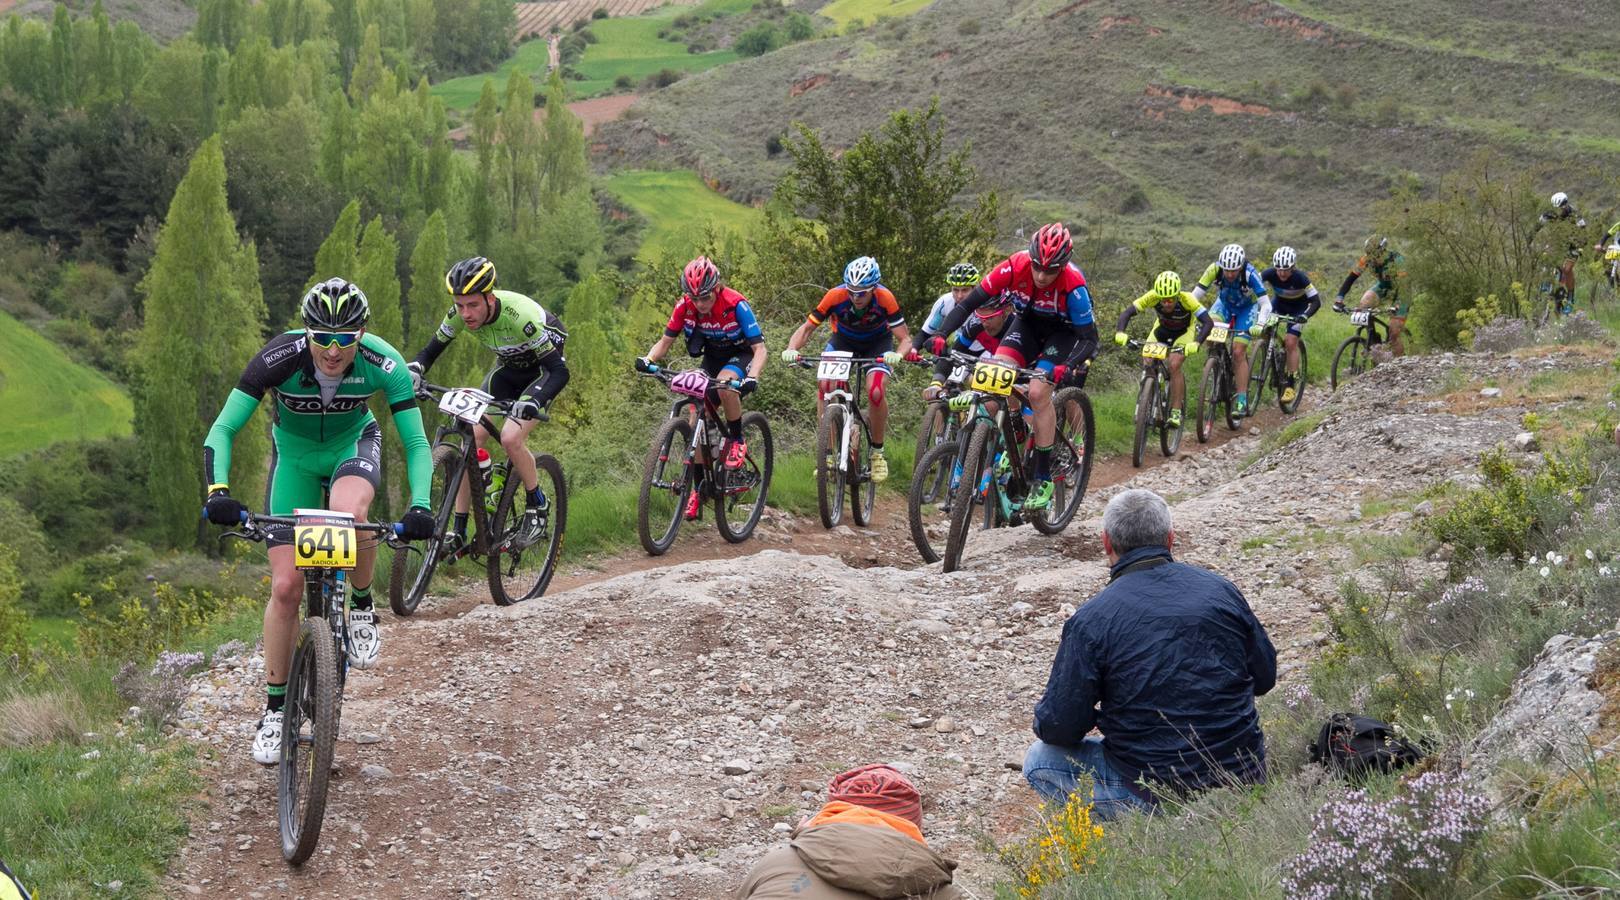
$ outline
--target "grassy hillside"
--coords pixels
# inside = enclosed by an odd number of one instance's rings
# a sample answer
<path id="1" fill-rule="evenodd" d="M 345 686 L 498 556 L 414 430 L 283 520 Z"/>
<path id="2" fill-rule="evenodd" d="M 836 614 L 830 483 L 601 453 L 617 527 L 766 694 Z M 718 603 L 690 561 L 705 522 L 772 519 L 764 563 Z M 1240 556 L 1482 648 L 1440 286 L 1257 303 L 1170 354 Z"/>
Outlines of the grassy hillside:
<path id="1" fill-rule="evenodd" d="M 888 18 L 908 16 L 928 6 L 934 0 L 834 0 L 817 11 L 821 15 L 832 20 L 841 28 L 854 21 L 870 24 L 881 18 Z"/>
<path id="2" fill-rule="evenodd" d="M 1620 21 L 1595 2 L 1566 3 L 1531 11 L 1512 3 L 1423 2 L 1393 12 L 1373 0 L 1237 3 L 1214 0 L 1169 4 L 1132 0 L 939 0 L 909 18 L 891 20 L 853 35 L 802 44 L 686 79 L 641 101 L 637 121 L 609 124 L 595 138 L 620 165 L 678 158 L 744 200 L 762 197 L 786 164 L 786 156 L 766 157 L 766 140 L 798 120 L 817 128 L 834 145 L 848 143 L 898 107 L 920 107 L 938 95 L 956 141 L 970 143 L 979 171 L 1014 201 L 1009 230 L 1053 215 L 1109 232 L 1215 247 L 1229 240 L 1345 250 L 1368 228 L 1369 207 L 1405 178 L 1433 179 L 1482 146 L 1501 150 L 1552 189 L 1569 190 L 1593 209 L 1614 202 L 1596 192 L 1604 173 L 1620 169 L 1620 119 L 1613 115 L 1620 61 Z"/>
<path id="3" fill-rule="evenodd" d="M 723 229 L 743 230 L 762 216 L 758 209 L 733 202 L 715 191 L 689 170 L 669 171 L 636 170 L 617 173 L 603 181 L 604 187 L 649 221 L 639 257 L 648 258 L 670 252 L 687 254 L 707 224 Z"/>
<path id="4" fill-rule="evenodd" d="M 5 313 L 0 313 L 0 420 L 6 424 L 0 430 L 0 457 L 38 448 L 66 438 L 87 439 L 130 433 L 132 408 L 130 400 L 118 386 L 104 376 L 71 360 L 58 346 Z"/>

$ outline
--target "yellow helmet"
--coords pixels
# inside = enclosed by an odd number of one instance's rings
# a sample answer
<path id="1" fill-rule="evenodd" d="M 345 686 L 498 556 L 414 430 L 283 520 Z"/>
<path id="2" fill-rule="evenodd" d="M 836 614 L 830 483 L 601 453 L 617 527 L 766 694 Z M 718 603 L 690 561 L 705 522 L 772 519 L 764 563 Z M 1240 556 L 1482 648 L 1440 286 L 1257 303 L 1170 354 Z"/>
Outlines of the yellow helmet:
<path id="1" fill-rule="evenodd" d="M 1156 296 L 1162 299 L 1169 299 L 1178 296 L 1181 292 L 1181 280 L 1177 272 L 1168 270 L 1157 274 L 1153 284 L 1153 289 Z"/>

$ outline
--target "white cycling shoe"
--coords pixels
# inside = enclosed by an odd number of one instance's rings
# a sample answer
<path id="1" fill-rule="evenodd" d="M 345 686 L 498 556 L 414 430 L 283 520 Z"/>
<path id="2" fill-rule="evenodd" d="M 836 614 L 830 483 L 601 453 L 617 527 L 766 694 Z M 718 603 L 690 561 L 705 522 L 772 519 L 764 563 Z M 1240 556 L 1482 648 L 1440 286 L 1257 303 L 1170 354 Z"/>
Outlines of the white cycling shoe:
<path id="1" fill-rule="evenodd" d="M 348 653 L 349 664 L 356 669 L 365 670 L 373 668 L 377 663 L 380 651 L 380 635 L 374 610 L 349 609 L 348 618 L 350 639 Z"/>
<path id="2" fill-rule="evenodd" d="M 284 712 L 280 711 L 267 711 L 261 720 L 252 747 L 252 755 L 255 762 L 267 766 L 278 765 L 280 757 L 282 740 Z"/>

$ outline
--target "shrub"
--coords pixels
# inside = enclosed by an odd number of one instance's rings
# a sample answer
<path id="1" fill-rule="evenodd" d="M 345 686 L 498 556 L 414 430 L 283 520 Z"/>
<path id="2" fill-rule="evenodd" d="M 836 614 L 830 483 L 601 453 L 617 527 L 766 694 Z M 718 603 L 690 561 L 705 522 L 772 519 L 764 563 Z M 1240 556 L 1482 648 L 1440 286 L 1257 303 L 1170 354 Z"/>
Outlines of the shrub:
<path id="1" fill-rule="evenodd" d="M 1044 896 L 1048 888 L 1073 875 L 1082 874 L 1094 866 L 1101 851 L 1103 829 L 1091 821 L 1092 803 L 1084 799 L 1092 794 L 1092 788 L 1085 778 L 1082 783 L 1062 807 L 1049 803 L 1042 806 L 1040 834 L 1022 847 L 1011 851 L 1012 855 L 1021 858 L 1022 883 L 1018 886 L 1018 897 L 1025 898 Z"/>
<path id="2" fill-rule="evenodd" d="M 84 705 L 77 694 L 69 690 L 49 689 L 36 693 L 18 693 L 0 697 L 0 748 L 32 748 L 59 741 L 74 741 L 89 729 Z"/>
<path id="3" fill-rule="evenodd" d="M 978 19 L 965 19 L 959 23 L 957 30 L 960 35 L 965 36 L 970 36 L 979 34 L 983 27 Z"/>
<path id="4" fill-rule="evenodd" d="M 614 85 L 615 89 L 623 91 L 627 91 L 632 89 L 634 85 L 634 81 L 629 74 L 621 74 L 615 78 Z"/>
<path id="5" fill-rule="evenodd" d="M 597 20 L 609 18 L 609 11 L 604 7 L 598 7 L 592 12 L 591 17 L 593 20 Z"/>
<path id="6" fill-rule="evenodd" d="M 0 545 L 0 672 L 7 676 L 27 670 L 31 664 L 31 654 L 28 638 L 30 616 L 21 606 L 22 580 L 16 566 L 16 552 L 4 545 Z"/>
<path id="7" fill-rule="evenodd" d="M 136 662 L 126 663 L 114 679 L 114 685 L 120 697 L 139 709 L 139 718 L 150 727 L 158 729 L 175 719 L 189 691 L 188 674 L 204 664 L 204 654 L 163 651 L 148 669 Z"/>
<path id="8" fill-rule="evenodd" d="M 1528 475 L 1518 472 L 1505 450 L 1500 448 L 1484 454 L 1479 465 L 1486 484 L 1472 491 L 1444 513 L 1428 520 L 1427 527 L 1438 540 L 1452 544 L 1455 549 L 1451 563 L 1452 573 L 1459 573 L 1482 555 L 1489 557 L 1507 555 L 1520 562 L 1527 555 L 1533 535 L 1550 533 L 1554 527 L 1566 520 L 1593 477 L 1580 447 L 1567 454 L 1549 454 L 1540 470 Z"/>
<path id="9" fill-rule="evenodd" d="M 760 23 L 738 35 L 733 47 L 739 55 L 746 57 L 757 57 L 776 49 L 782 45 L 782 36 L 780 31 L 771 23 Z"/>
<path id="10" fill-rule="evenodd" d="M 792 42 L 797 42 L 809 39 L 813 36 L 815 31 L 813 23 L 807 15 L 802 12 L 795 11 L 787 18 L 784 29 L 787 41 Z"/>
<path id="11" fill-rule="evenodd" d="M 177 646 L 203 626 L 212 622 L 236 607 L 258 605 L 255 601 L 242 597 L 221 597 L 207 591 L 189 590 L 183 594 L 172 585 L 159 584 L 150 599 L 130 597 L 123 600 L 109 616 L 99 613 L 91 597 L 81 596 L 83 618 L 77 629 L 77 646 L 84 656 L 122 662 L 152 660 L 164 649 Z"/>
<path id="12" fill-rule="evenodd" d="M 650 89 L 664 88 L 675 83 L 683 78 L 686 73 L 680 70 L 671 68 L 665 68 L 647 78 L 644 83 Z"/>
<path id="13" fill-rule="evenodd" d="M 773 134 L 766 139 L 765 146 L 765 151 L 768 157 L 774 157 L 783 151 L 783 146 L 782 136 L 778 134 Z"/>
<path id="14" fill-rule="evenodd" d="M 1607 330 L 1583 311 L 1576 311 L 1558 320 L 1553 329 L 1553 340 L 1560 344 L 1587 343 L 1604 341 L 1608 336 Z"/>

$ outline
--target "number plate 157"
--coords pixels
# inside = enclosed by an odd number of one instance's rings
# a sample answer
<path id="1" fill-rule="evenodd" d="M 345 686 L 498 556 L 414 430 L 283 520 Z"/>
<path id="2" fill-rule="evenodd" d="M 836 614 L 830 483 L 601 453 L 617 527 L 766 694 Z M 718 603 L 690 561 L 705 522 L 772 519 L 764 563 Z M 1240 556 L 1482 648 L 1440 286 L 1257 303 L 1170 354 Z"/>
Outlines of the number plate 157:
<path id="1" fill-rule="evenodd" d="M 973 390 L 1000 396 L 1006 396 L 1010 394 L 1016 380 L 1017 372 L 1015 368 L 990 360 L 981 360 L 975 365 L 970 386 Z"/>

